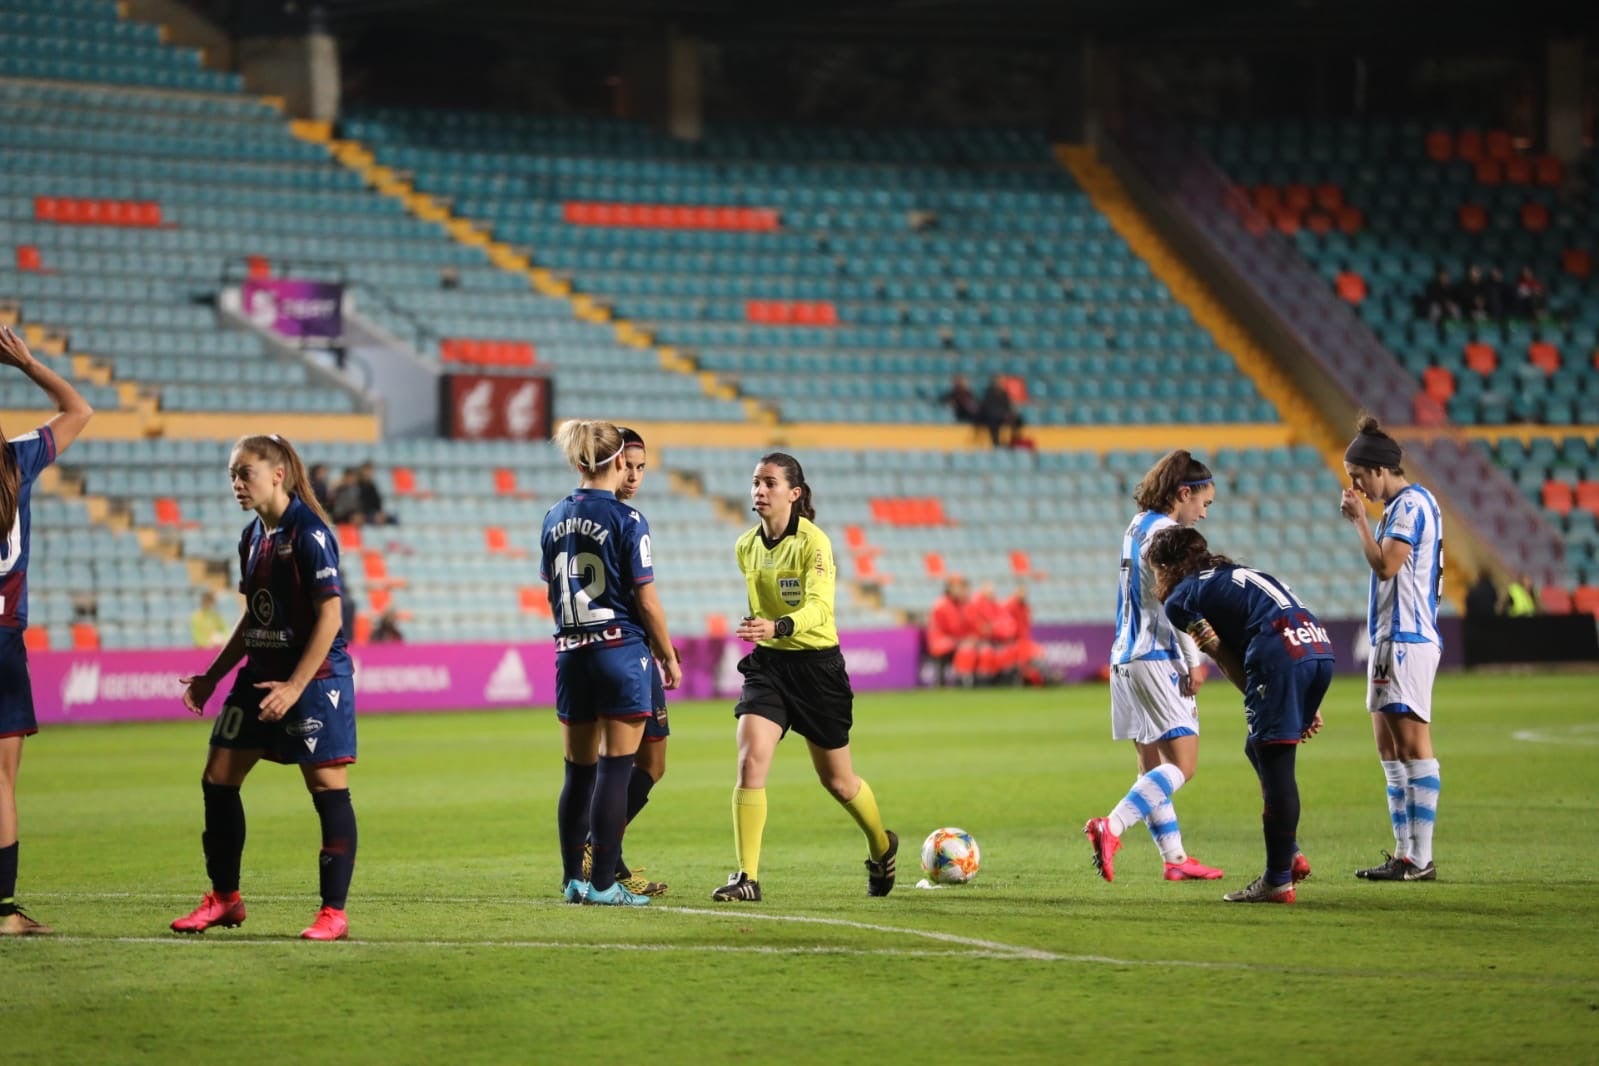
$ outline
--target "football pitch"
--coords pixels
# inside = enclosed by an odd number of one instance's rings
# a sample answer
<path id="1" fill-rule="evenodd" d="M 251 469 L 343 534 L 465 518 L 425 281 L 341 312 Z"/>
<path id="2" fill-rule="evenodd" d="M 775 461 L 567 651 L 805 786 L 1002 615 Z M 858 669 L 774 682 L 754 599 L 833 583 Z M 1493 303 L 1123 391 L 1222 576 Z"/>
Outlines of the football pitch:
<path id="1" fill-rule="evenodd" d="M 24 827 L 19 900 L 60 935 L 0 944 L 0 1061 L 10 1064 L 189 1062 L 734 1062 L 1123 1061 L 1360 1061 L 1391 1055 L 1422 1062 L 1593 1061 L 1599 1005 L 1599 849 L 1594 846 L 1599 709 L 1594 676 L 1446 676 L 1437 687 L 1435 737 L 1442 768 L 1435 883 L 1362 883 L 1351 876 L 1392 842 L 1360 683 L 1340 680 L 1325 705 L 1326 731 L 1300 752 L 1301 843 L 1315 870 L 1293 906 L 1228 905 L 1219 896 L 1250 881 L 1262 867 L 1259 792 L 1243 755 L 1238 694 L 1218 679 L 1203 690 L 1200 774 L 1176 798 L 1188 850 L 1229 873 L 1223 882 L 1167 883 L 1146 831 L 1130 831 L 1112 885 L 1098 880 L 1080 826 L 1118 800 L 1134 776 L 1131 746 L 1109 741 L 1106 689 L 896 693 L 859 699 L 853 752 L 902 843 L 898 886 L 887 900 L 865 897 L 864 842 L 846 813 L 820 790 L 798 737 L 783 742 L 770 784 L 760 905 L 712 905 L 708 895 L 731 871 L 732 716 L 727 702 L 674 704 L 667 775 L 628 835 L 628 857 L 671 891 L 640 911 L 561 905 L 553 814 L 561 779 L 558 731 L 551 712 L 365 717 L 352 785 L 361 834 L 347 943 L 297 942 L 315 910 L 317 821 L 296 771 L 263 764 L 246 786 L 245 925 L 185 939 L 166 930 L 204 891 L 199 778 L 210 722 L 51 729 L 27 743 L 19 793 Z M 971 886 L 918 891 L 917 846 L 926 832 L 948 823 L 968 829 L 983 847 L 983 871 Z"/>

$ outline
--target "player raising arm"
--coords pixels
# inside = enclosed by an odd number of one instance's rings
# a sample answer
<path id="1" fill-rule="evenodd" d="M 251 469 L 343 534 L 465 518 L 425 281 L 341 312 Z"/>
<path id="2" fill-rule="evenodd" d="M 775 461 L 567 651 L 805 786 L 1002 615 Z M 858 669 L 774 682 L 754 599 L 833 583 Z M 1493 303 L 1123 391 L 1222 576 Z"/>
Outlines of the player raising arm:
<path id="1" fill-rule="evenodd" d="M 554 442 L 581 476 L 580 486 L 546 513 L 541 532 L 542 570 L 556 627 L 557 713 L 562 729 L 566 774 L 556 813 L 563 869 L 563 895 L 567 902 L 611 906 L 647 906 L 651 897 L 630 891 L 616 880 L 631 780 L 646 721 L 654 716 L 652 651 L 665 673 L 664 688 L 676 688 L 682 675 L 654 582 L 649 526 L 644 516 L 616 497 L 627 474 L 622 431 L 607 421 L 568 420 L 557 429 Z M 582 860 L 592 830 L 592 871 L 585 879 Z"/>
<path id="2" fill-rule="evenodd" d="M 1296 883 L 1309 875 L 1309 865 L 1296 847 L 1300 805 L 1295 769 L 1297 745 L 1321 729 L 1319 707 L 1332 677 L 1333 651 L 1326 631 L 1287 586 L 1270 575 L 1210 553 L 1204 537 L 1195 529 L 1169 528 L 1152 539 L 1148 557 L 1156 575 L 1156 593 L 1172 626 L 1188 632 L 1243 694 L 1248 733 L 1244 751 L 1257 772 L 1262 792 L 1266 863 L 1263 874 L 1244 888 L 1224 895 L 1225 901 L 1249 903 L 1293 903 Z"/>
<path id="3" fill-rule="evenodd" d="M 239 507 L 256 515 L 243 530 L 239 544 L 244 614 L 206 671 L 183 679 L 185 707 L 200 716 L 219 682 L 242 660 L 244 664 L 216 717 L 202 780 L 204 807 L 203 851 L 211 888 L 194 911 L 170 923 L 176 933 L 203 933 L 211 927 L 237 927 L 247 915 L 238 884 L 247 828 L 240 787 L 259 760 L 298 765 L 322 827 L 318 866 L 322 906 L 301 939 L 331 941 L 347 937 L 346 902 L 356 854 L 357 827 L 348 784 L 348 766 L 357 760 L 353 672 L 342 631 L 339 549 L 327 515 L 311 490 L 302 459 L 286 438 L 269 434 L 242 437 L 232 448 L 227 472 Z"/>
<path id="4" fill-rule="evenodd" d="M 1139 777 L 1106 817 L 1091 819 L 1083 828 L 1094 849 L 1094 862 L 1104 880 L 1114 880 L 1113 860 L 1125 829 L 1144 821 L 1163 859 L 1163 878 L 1169 881 L 1220 878 L 1224 873 L 1186 854 L 1172 797 L 1197 771 L 1199 721 L 1195 694 L 1199 685 L 1198 658 L 1191 641 L 1169 625 L 1154 594 L 1154 575 L 1147 558 L 1151 538 L 1163 529 L 1192 526 L 1205 518 L 1217 492 L 1211 470 L 1184 449 L 1168 453 L 1142 477 L 1133 495 L 1140 510 L 1133 518 L 1122 539 L 1115 640 L 1111 655 L 1112 739 L 1134 742 Z"/>
<path id="5" fill-rule="evenodd" d="M 1431 492 L 1405 477 L 1400 444 L 1382 430 L 1376 418 L 1362 416 L 1357 434 L 1346 449 L 1344 466 L 1353 486 L 1342 491 L 1340 511 L 1355 528 L 1364 558 L 1370 569 L 1368 623 L 1370 643 L 1367 702 L 1384 777 L 1395 848 L 1380 865 L 1355 871 L 1357 877 L 1370 880 L 1415 881 L 1436 879 L 1432 843 L 1441 779 L 1430 736 L 1432 689 L 1443 647 L 1437 616 L 1443 569 L 1443 539 L 1440 510 Z M 1368 523 L 1362 498 L 1383 503 L 1383 514 L 1374 534 Z"/>
<path id="6" fill-rule="evenodd" d="M 835 625 L 834 602 L 836 569 L 829 539 L 815 524 L 811 489 L 796 458 L 776 451 L 759 459 L 751 480 L 751 498 L 761 522 L 737 540 L 736 557 L 746 581 L 749 612 L 737 628 L 737 636 L 756 645 L 737 665 L 745 680 L 736 710 L 738 751 L 737 782 L 733 797 L 734 839 L 738 870 L 711 895 L 716 901 L 760 901 L 759 864 L 767 809 L 765 785 L 777 744 L 791 727 L 807 741 L 813 765 L 824 788 L 850 813 L 868 840 L 867 895 L 888 896 L 894 885 L 898 836 L 885 828 L 871 787 L 853 771 L 848 739 L 852 725 L 853 695 Z"/>
<path id="7" fill-rule="evenodd" d="M 28 567 L 31 532 L 31 490 L 39 474 L 75 441 L 94 413 L 91 407 L 70 383 L 32 355 L 21 337 L 9 327 L 0 327 L 0 365 L 18 369 L 48 396 L 58 412 L 42 426 L 8 441 L 0 431 L 0 936 L 43 935 L 53 931 L 24 913 L 14 901 L 19 861 L 19 823 L 15 792 L 24 738 L 37 732 L 24 636 L 28 614 Z"/>

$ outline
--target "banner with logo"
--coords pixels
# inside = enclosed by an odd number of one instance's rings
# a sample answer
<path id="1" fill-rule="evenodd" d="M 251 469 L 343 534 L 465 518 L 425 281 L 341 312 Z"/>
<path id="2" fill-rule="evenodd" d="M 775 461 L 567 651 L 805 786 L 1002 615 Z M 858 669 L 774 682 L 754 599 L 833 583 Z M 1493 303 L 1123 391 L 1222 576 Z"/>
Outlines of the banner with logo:
<path id="1" fill-rule="evenodd" d="M 358 713 L 421 712 L 442 710 L 553 707 L 555 696 L 555 655 L 552 640 L 543 634 L 523 644 L 378 644 L 352 648 Z M 212 650 L 175 651 L 35 652 L 28 656 L 36 709 L 40 724 L 185 719 L 180 678 L 200 672 L 211 661 Z M 845 657 L 857 692 L 915 687 L 920 638 L 918 630 L 908 628 L 844 634 Z M 679 641 L 685 673 L 684 685 L 671 699 L 737 697 L 741 681 L 735 665 L 749 647 L 735 638 L 701 638 Z M 219 685 L 207 711 L 215 713 L 232 685 L 232 676 Z"/>
<path id="2" fill-rule="evenodd" d="M 242 289 L 243 312 L 256 326 L 274 331 L 281 336 L 299 339 L 336 340 L 342 337 L 343 286 L 335 283 L 304 280 L 264 278 L 245 280 Z"/>
<path id="3" fill-rule="evenodd" d="M 525 643 L 437 644 L 380 644 L 352 648 L 359 713 L 554 707 L 556 655 L 549 635 L 537 634 Z M 212 650 L 33 652 L 28 659 L 39 723 L 185 719 L 179 678 L 199 672 L 211 661 Z M 845 633 L 840 636 L 853 687 L 858 692 L 913 689 L 920 684 L 921 631 L 913 626 Z M 750 647 L 735 637 L 694 637 L 679 641 L 685 683 L 670 699 L 735 699 L 742 688 L 737 664 Z M 1095 680 L 1108 661 L 1114 633 L 1110 625 L 1035 625 L 1033 638 L 1044 647 L 1046 675 L 1065 681 Z M 1368 650 L 1363 622 L 1336 620 L 1325 623 L 1335 647 L 1340 673 L 1363 673 Z M 1463 666 L 1460 618 L 1441 619 L 1445 646 L 1443 667 Z M 232 684 L 231 677 L 220 684 L 208 710 L 215 713 Z"/>
<path id="4" fill-rule="evenodd" d="M 553 386 L 550 379 L 541 376 L 450 373 L 441 376 L 439 391 L 439 435 L 457 439 L 488 439 L 543 440 L 550 436 L 553 405 Z"/>

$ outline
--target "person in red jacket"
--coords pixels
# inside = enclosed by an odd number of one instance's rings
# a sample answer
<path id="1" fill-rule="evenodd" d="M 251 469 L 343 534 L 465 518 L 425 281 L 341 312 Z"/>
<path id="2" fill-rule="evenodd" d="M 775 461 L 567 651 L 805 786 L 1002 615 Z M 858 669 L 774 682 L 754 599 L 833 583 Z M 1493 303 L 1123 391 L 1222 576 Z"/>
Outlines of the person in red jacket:
<path id="1" fill-rule="evenodd" d="M 1019 584 L 1012 595 L 1001 606 L 1010 619 L 1014 630 L 1014 647 L 1012 657 L 1023 682 L 1032 686 L 1041 686 L 1045 683 L 1042 668 L 1044 660 L 1044 650 L 1032 637 L 1032 617 L 1025 584 Z"/>
<path id="2" fill-rule="evenodd" d="M 952 672 L 956 683 L 969 686 L 974 682 L 978 657 L 978 644 L 975 631 L 967 614 L 967 607 L 970 601 L 969 585 L 964 577 L 953 574 L 946 582 L 944 594 L 935 602 L 928 620 L 925 639 L 927 653 L 938 665 L 941 684 L 946 676 L 946 667 Z"/>

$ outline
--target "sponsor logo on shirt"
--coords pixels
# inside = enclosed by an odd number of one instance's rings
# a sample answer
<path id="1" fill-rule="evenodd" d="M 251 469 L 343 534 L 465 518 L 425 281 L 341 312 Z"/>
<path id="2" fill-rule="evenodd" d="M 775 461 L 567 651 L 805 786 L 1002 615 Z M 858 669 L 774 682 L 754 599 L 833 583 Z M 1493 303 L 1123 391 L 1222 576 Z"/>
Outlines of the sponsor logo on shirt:
<path id="1" fill-rule="evenodd" d="M 258 589 L 251 599 L 251 613 L 262 626 L 269 626 L 272 622 L 275 615 L 273 597 L 268 589 Z"/>
<path id="2" fill-rule="evenodd" d="M 285 731 L 288 735 L 296 737 L 307 737 L 320 731 L 324 724 L 322 720 L 311 718 L 306 718 L 301 720 L 288 723 L 285 727 Z"/>
<path id="3" fill-rule="evenodd" d="M 796 577 L 779 577 L 778 582 L 778 591 L 784 602 L 790 606 L 797 606 L 802 600 L 803 594 L 802 581 Z"/>
<path id="4" fill-rule="evenodd" d="M 322 580 L 339 576 L 337 567 L 327 567 L 319 570 L 315 573 L 315 580 Z"/>

